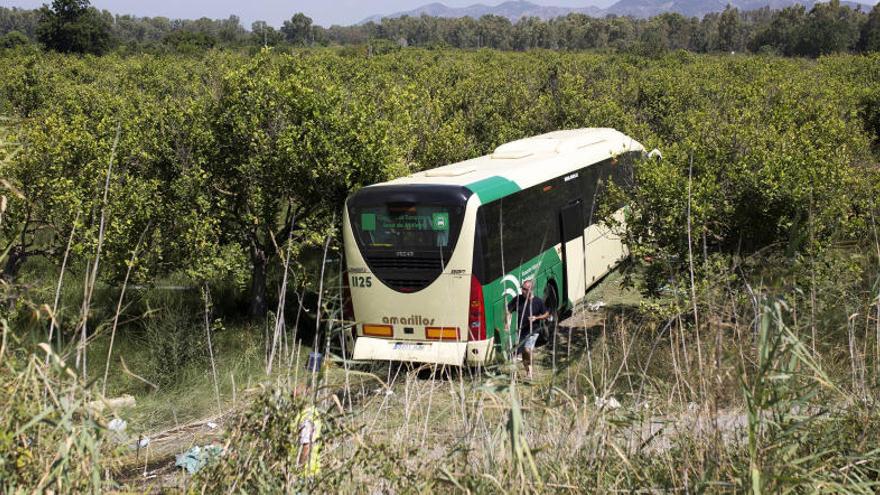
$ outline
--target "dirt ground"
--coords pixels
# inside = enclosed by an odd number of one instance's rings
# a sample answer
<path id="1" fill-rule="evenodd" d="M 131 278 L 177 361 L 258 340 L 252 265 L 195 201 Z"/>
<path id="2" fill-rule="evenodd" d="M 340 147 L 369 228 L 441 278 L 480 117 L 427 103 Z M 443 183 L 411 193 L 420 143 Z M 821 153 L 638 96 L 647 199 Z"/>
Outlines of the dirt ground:
<path id="1" fill-rule="evenodd" d="M 148 435 L 142 435 L 127 442 L 126 446 L 131 452 L 122 458 L 119 479 L 129 489 L 133 489 L 139 492 L 154 493 L 170 488 L 184 488 L 187 474 L 175 466 L 176 456 L 195 446 L 200 446 L 222 442 L 225 422 L 232 412 L 220 417 L 209 417 Z M 134 447 L 139 443 L 143 444 L 147 438 L 146 445 L 141 448 Z"/>

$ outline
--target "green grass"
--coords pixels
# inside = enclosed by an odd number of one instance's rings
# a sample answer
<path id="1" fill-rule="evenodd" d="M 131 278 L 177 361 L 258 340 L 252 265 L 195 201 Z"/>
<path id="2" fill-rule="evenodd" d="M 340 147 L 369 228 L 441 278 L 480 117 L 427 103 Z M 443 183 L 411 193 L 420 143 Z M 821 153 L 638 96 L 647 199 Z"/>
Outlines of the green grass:
<path id="1" fill-rule="evenodd" d="M 638 308 L 641 303 L 647 301 L 643 294 L 636 289 L 639 275 L 635 273 L 633 283 L 625 284 L 625 279 L 622 271 L 619 269 L 611 272 L 597 284 L 589 290 L 584 300 L 584 305 L 595 303 L 601 301 L 610 306 L 627 307 Z"/>
<path id="2" fill-rule="evenodd" d="M 747 315 L 750 310 L 725 299 L 707 300 L 716 313 L 702 324 L 699 339 L 686 315 L 668 326 L 647 307 L 657 302 L 624 285 L 621 273 L 613 272 L 590 291 L 584 305 L 604 300 L 603 311 L 574 310 L 589 324 L 574 331 L 553 362 L 549 346 L 539 349 L 536 379 L 524 383 L 521 363 L 497 364 L 480 374 L 432 373 L 412 367 L 369 362 L 349 369 L 331 362 L 324 371 L 320 407 L 332 416 L 325 453 L 328 476 L 324 489 L 345 491 L 367 487 L 407 491 L 431 488 L 447 491 L 460 484 L 478 492 L 515 489 L 548 493 L 571 485 L 585 491 L 646 488 L 746 489 L 752 481 L 748 462 L 758 463 L 766 487 L 803 486 L 814 477 L 835 483 L 848 478 L 839 474 L 847 450 L 859 463 L 859 475 L 873 472 L 879 461 L 859 443 L 860 433 L 846 433 L 843 429 L 879 421 L 872 413 L 853 408 L 823 414 L 816 430 L 810 421 L 790 412 L 789 404 L 830 411 L 828 391 L 812 397 L 817 375 L 802 366 L 785 371 L 800 383 L 797 393 L 789 391 L 773 370 L 755 371 L 756 355 L 764 345 L 754 340 Z M 159 443 L 150 455 L 149 470 L 164 466 L 168 475 L 161 486 L 180 486 L 186 479 L 172 469 L 173 456 L 196 444 L 219 441 L 224 433 L 239 452 L 232 463 L 198 482 L 221 492 L 232 480 L 265 475 L 267 486 L 288 487 L 279 473 L 288 473 L 289 422 L 295 411 L 284 409 L 294 375 L 300 376 L 308 348 L 300 348 L 300 359 L 265 376 L 264 328 L 233 320 L 212 334 L 220 398 L 219 413 L 210 360 L 194 359 L 174 371 L 157 391 L 122 370 L 120 356 L 134 374 L 152 376 L 150 353 L 162 350 L 162 341 L 144 344 L 144 319 L 135 319 L 120 328 L 107 387 L 110 396 L 128 393 L 136 396 L 137 406 L 120 412 L 132 436 L 151 435 L 194 421 L 225 415 L 218 430 L 199 428 L 197 432 Z M 850 398 L 847 354 L 837 344 L 814 358 L 829 363 L 823 372 Z M 727 426 L 712 434 L 711 420 L 697 417 L 710 412 L 749 426 L 756 434 L 751 448 Z M 89 346 L 90 376 L 102 376 L 108 341 L 106 332 Z M 144 456 L 137 459 L 129 451 L 121 479 L 133 489 L 141 489 Z M 772 474 L 789 455 L 801 459 L 812 471 L 784 468 L 800 478 L 787 481 Z M 199 340 L 205 334 L 198 304 L 175 308 L 173 321 L 187 311 L 196 312 L 195 319 L 184 319 Z M 813 363 L 789 342 L 780 342 L 773 362 L 791 365 L 795 351 L 803 363 Z M 829 446 L 827 468 L 819 452 L 796 442 L 798 434 Z M 747 391 L 764 382 L 773 395 L 749 407 Z M 596 406 L 596 397 L 615 397 L 622 405 L 619 410 L 603 411 Z M 658 420 L 670 428 L 654 437 L 645 437 L 642 428 Z M 262 474 L 249 471 L 248 451 L 270 468 Z M 781 431 L 763 418 L 767 410 L 783 419 L 790 430 Z M 530 456 L 539 468 L 541 482 L 518 478 L 531 469 Z M 170 305 L 180 295 L 153 295 L 151 301 Z M 802 322 L 791 334 L 793 339 L 808 337 Z M 721 325 L 720 317 L 738 310 L 742 315 Z M 259 420 L 267 414 L 274 430 L 263 431 Z M 528 451 L 515 446 L 511 438 L 526 439 Z M 341 414 L 328 393 L 335 393 L 344 408 Z M 856 347 L 868 349 L 876 343 L 859 340 Z M 332 473 L 361 473 L 345 479 Z M 784 314 L 773 325 L 787 325 Z M 486 473 L 497 475 L 498 482 L 486 479 Z M 114 300 L 109 290 L 102 300 Z M 67 288 L 73 299 L 76 287 Z"/>
<path id="3" fill-rule="evenodd" d="M 116 396 L 127 393 L 136 396 L 137 407 L 122 413 L 136 432 L 149 432 L 164 429 L 195 420 L 219 414 L 214 385 L 214 381 L 210 363 L 198 362 L 187 364 L 178 370 L 172 384 L 163 386 L 156 390 L 123 371 L 118 357 L 123 358 L 130 371 L 136 374 L 146 374 L 147 358 L 137 342 L 131 339 L 121 338 L 117 342 L 108 382 L 108 396 Z M 234 405 L 233 398 L 245 397 L 245 390 L 252 388 L 255 382 L 265 375 L 264 360 L 262 354 L 261 336 L 249 326 L 227 328 L 215 334 L 215 357 L 222 410 L 227 413 Z M 100 365 L 101 373 L 106 355 L 106 340 L 91 348 L 92 362 Z"/>
<path id="4" fill-rule="evenodd" d="M 182 366 L 157 390 L 125 372 L 119 359 L 123 358 L 130 372 L 150 379 L 150 352 L 161 352 L 161 348 L 153 349 L 144 346 L 142 331 L 135 322 L 120 328 L 115 344 L 107 386 L 107 395 L 113 397 L 129 393 L 136 398 L 136 407 L 121 412 L 122 417 L 128 421 L 132 432 L 144 434 L 170 428 L 196 420 L 219 415 L 211 366 L 209 360 L 201 360 Z M 266 375 L 262 330 L 251 323 L 233 323 L 212 334 L 214 339 L 214 353 L 222 412 L 226 413 L 249 397 L 248 393 L 261 383 L 270 383 L 302 368 L 310 348 L 302 346 L 300 359 L 289 369 L 284 365 L 270 376 Z M 621 286 L 622 275 L 617 270 L 608 275 L 587 294 L 586 302 L 603 301 L 612 306 L 636 308 L 643 299 L 639 291 Z M 104 336 L 90 344 L 88 361 L 91 376 L 100 380 L 103 373 L 109 339 L 105 329 Z M 372 373 L 386 381 L 389 377 L 389 366 L 383 362 L 356 366 L 358 370 Z M 345 381 L 343 367 L 330 365 L 327 378 L 335 386 L 343 386 Z M 445 412 L 450 406 L 439 397 L 436 408 L 431 412 L 432 423 L 442 424 Z M 393 416 L 383 422 L 391 428 L 403 425 L 404 418 Z M 366 386 L 370 391 L 378 388 L 378 382 L 368 380 Z M 204 327 L 191 329 L 200 337 L 204 338 Z M 69 297 L 75 297 L 79 289 L 68 287 Z M 391 371 L 405 376 L 408 367 Z M 351 379 L 358 383 L 365 382 L 361 376 Z M 396 395 L 401 393 L 399 382 L 394 389 Z M 542 372 L 543 379 L 550 379 L 546 373 Z"/>
<path id="5" fill-rule="evenodd" d="M 106 385 L 107 397 L 129 394 L 135 397 L 137 406 L 119 413 L 129 424 L 130 432 L 148 433 L 169 428 L 195 420 L 218 415 L 218 408 L 201 307 L 195 291 L 164 291 L 160 289 L 140 289 L 129 287 L 118 327 Z M 262 329 L 251 323 L 233 320 L 212 333 L 218 386 L 222 412 L 227 413 L 236 405 L 234 399 L 241 398 L 260 381 L 266 379 Z M 87 366 L 89 379 L 101 390 L 110 338 L 111 326 L 119 291 L 100 284 L 94 296 L 89 328 L 97 332 L 88 345 Z M 64 343 L 59 351 L 68 355 L 68 361 L 73 362 L 75 342 L 70 341 L 72 329 L 76 326 L 82 298 L 82 271 L 72 270 L 65 277 L 59 309 L 59 318 L 64 334 Z M 36 301 L 44 301 L 51 305 L 54 294 L 56 268 L 44 260 L 35 259 L 28 262 L 22 278 L 31 289 L 28 295 Z M 184 334 L 189 336 L 177 346 L 193 342 L 201 346 L 197 353 L 173 369 L 156 369 L 157 357 L 162 357 L 174 336 Z M 31 312 L 25 312 L 18 319 L 22 344 L 35 349 L 38 343 L 46 341 L 47 319 L 34 320 Z M 151 338 L 147 329 L 151 322 L 161 323 L 160 331 L 168 334 Z M 160 281 L 156 285 L 184 285 L 186 281 L 171 278 Z M 172 322 L 181 322 L 181 327 L 166 324 L 170 315 Z M 133 375 L 158 385 L 158 390 Z M 123 360 L 130 374 L 123 368 Z"/>

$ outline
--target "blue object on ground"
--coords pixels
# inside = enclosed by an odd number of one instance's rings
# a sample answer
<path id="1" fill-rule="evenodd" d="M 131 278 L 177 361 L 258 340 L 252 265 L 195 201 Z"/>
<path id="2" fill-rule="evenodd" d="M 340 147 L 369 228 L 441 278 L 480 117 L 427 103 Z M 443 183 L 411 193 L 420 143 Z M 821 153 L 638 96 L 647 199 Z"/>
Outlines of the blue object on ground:
<path id="1" fill-rule="evenodd" d="M 308 360 L 306 364 L 306 371 L 318 371 L 322 365 L 323 357 L 322 353 L 318 352 L 310 352 L 309 355 Z"/>
<path id="2" fill-rule="evenodd" d="M 195 446 L 184 453 L 176 456 L 176 466 L 185 469 L 191 475 L 196 473 L 210 461 L 220 456 L 222 452 L 222 448 L 217 445 L 208 445 L 203 447 Z"/>

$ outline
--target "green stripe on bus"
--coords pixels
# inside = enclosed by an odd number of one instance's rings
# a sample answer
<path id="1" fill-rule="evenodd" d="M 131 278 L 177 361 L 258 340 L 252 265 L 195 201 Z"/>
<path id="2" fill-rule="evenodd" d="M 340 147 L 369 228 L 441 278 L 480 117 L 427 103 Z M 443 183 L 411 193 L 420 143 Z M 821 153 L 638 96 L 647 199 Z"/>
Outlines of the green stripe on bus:
<path id="1" fill-rule="evenodd" d="M 516 293 L 524 279 L 535 279 L 535 293 L 543 298 L 547 284 L 551 279 L 555 282 L 558 291 L 562 291 L 564 282 L 563 265 L 554 246 L 539 255 L 506 272 L 503 276 L 483 285 L 484 305 L 486 313 L 487 337 L 494 337 L 497 349 L 502 355 L 514 345 L 518 337 L 518 332 L 515 328 L 511 331 L 504 329 L 505 317 L 504 308 L 512 296 L 505 296 L 505 291 L 509 289 Z M 504 280 L 508 275 L 517 280 L 514 284 L 511 280 Z M 557 297 L 563 297 L 560 293 Z"/>
<path id="2" fill-rule="evenodd" d="M 492 176 L 464 186 L 480 197 L 481 203 L 485 204 L 516 192 L 520 191 L 519 186 L 514 182 L 499 176 Z"/>

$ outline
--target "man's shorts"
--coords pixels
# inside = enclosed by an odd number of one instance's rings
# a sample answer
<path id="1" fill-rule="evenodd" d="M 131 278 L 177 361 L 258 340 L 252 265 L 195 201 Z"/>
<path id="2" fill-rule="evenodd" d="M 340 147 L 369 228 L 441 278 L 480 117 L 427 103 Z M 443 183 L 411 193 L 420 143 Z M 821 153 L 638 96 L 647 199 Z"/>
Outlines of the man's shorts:
<path id="1" fill-rule="evenodd" d="M 518 351 L 527 350 L 532 351 L 536 346 L 538 336 L 538 332 L 532 332 L 523 337 L 520 341 L 517 348 Z"/>

